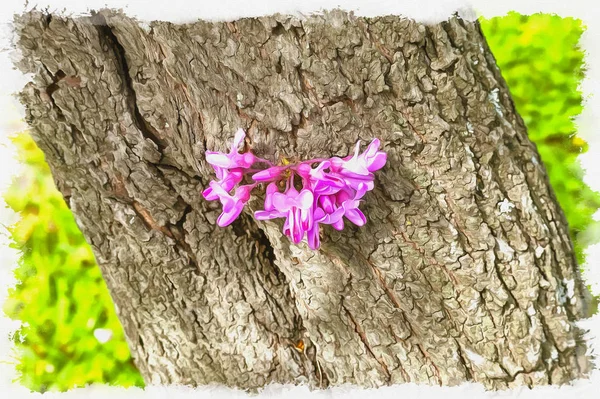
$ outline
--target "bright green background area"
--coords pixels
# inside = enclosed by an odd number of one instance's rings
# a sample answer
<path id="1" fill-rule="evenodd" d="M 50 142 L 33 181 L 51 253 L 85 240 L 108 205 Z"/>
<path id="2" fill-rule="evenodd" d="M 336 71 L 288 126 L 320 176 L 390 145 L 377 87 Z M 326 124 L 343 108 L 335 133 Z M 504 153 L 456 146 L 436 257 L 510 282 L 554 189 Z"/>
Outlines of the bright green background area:
<path id="1" fill-rule="evenodd" d="M 578 87 L 584 73 L 582 51 L 576 46 L 584 28 L 580 20 L 540 14 L 529 16 L 511 13 L 506 16 L 481 21 L 482 29 L 509 88 L 517 109 L 527 126 L 530 139 L 535 143 L 548 172 L 552 187 L 567 218 L 579 262 L 583 263 L 583 249 L 593 241 L 576 236 L 594 223 L 592 216 L 600 206 L 600 195 L 583 183 L 583 173 L 575 157 L 587 150 L 587 143 L 577 136 L 573 118 L 582 111 L 582 97 Z"/>
<path id="2" fill-rule="evenodd" d="M 43 155 L 27 134 L 21 134 L 14 141 L 27 168 L 4 196 L 10 207 L 21 214 L 21 220 L 10 229 L 16 247 L 24 252 L 15 274 L 21 283 L 10 292 L 10 298 L 3 308 L 10 317 L 23 321 L 25 325 L 13 337 L 19 360 L 16 366 L 21 376 L 21 383 L 35 391 L 63 390 L 96 382 L 127 386 L 143 386 L 143 381 L 133 363 L 110 297 L 90 249 L 78 229 L 72 215 L 55 187 Z M 482 21 L 482 27 L 518 109 L 528 128 L 530 137 L 536 144 L 550 176 L 550 181 L 567 216 L 579 259 L 583 262 L 582 249 L 591 242 L 577 240 L 577 235 L 593 223 L 591 217 L 600 205 L 600 196 L 583 184 L 581 171 L 576 162 L 577 155 L 586 150 L 586 144 L 575 135 L 575 128 L 571 119 L 581 111 L 581 95 L 576 88 L 583 75 L 582 64 L 583 54 L 576 47 L 583 28 L 579 20 L 546 15 L 525 16 L 510 14 L 506 16 Z M 93 333 L 98 329 L 111 330 L 112 338 L 102 344 Z"/>

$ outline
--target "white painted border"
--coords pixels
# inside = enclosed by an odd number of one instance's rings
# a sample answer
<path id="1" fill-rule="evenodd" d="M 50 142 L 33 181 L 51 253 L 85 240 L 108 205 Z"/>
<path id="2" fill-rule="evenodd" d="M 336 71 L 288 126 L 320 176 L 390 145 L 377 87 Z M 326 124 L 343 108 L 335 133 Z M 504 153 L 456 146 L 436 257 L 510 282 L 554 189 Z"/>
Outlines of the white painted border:
<path id="1" fill-rule="evenodd" d="M 600 191 L 600 135 L 596 132 L 600 124 L 600 96 L 594 94 L 600 93 L 600 9 L 594 0 L 545 0 L 542 4 L 534 0 L 345 0 L 222 0 L 216 1 L 186 0 L 32 0 L 27 7 L 48 8 L 55 11 L 79 14 L 104 7 L 119 8 L 141 20 L 169 20 L 175 22 L 190 22 L 198 19 L 225 20 L 275 13 L 304 14 L 337 7 L 355 11 L 357 15 L 370 16 L 388 14 L 402 14 L 422 21 L 433 22 L 444 19 L 458 9 L 463 17 L 471 19 L 474 14 L 465 11 L 472 5 L 478 15 L 488 17 L 503 15 L 512 10 L 525 14 L 540 12 L 553 13 L 582 19 L 588 28 L 580 43 L 586 52 L 587 73 L 581 85 L 585 100 L 583 113 L 576 119 L 579 135 L 590 143 L 590 151 L 579 158 L 587 171 L 585 181 L 594 189 Z M 532 390 L 523 389 L 505 392 L 485 392 L 479 385 L 467 384 L 453 388 L 430 387 L 407 384 L 383 388 L 376 391 L 347 388 L 336 388 L 325 391 L 309 392 L 305 387 L 267 387 L 258 397 L 315 398 L 362 398 L 376 395 L 379 399 L 401 397 L 452 398 L 479 397 L 562 398 L 566 396 L 587 398 L 596 397 L 600 388 L 600 372 L 596 369 L 589 380 L 578 381 L 567 387 L 543 387 Z M 7 53 L 0 54 L 0 193 L 4 190 L 21 167 L 14 158 L 14 150 L 8 142 L 7 136 L 26 128 L 21 119 L 25 112 L 11 94 L 21 89 L 28 79 L 13 69 Z M 246 398 L 246 394 L 220 387 L 205 387 L 194 390 L 181 387 L 147 387 L 145 391 L 104 386 L 93 386 L 62 393 L 44 393 L 44 398 L 94 398 L 116 397 L 159 398 Z M 0 392 L 11 398 L 42 397 L 10 382 L 16 376 L 11 361 L 12 346 L 7 335 L 18 328 L 18 323 L 9 320 L 0 311 Z M 12 274 L 19 254 L 7 247 L 8 237 L 1 226 L 13 224 L 16 219 L 0 198 L 0 303 L 4 302 L 9 287 L 15 284 Z M 25 10 L 25 0 L 3 0 L 0 10 L 0 49 L 8 49 L 10 32 L 9 22 L 13 14 Z M 600 244 L 589 248 L 585 277 L 596 295 L 600 293 Z M 600 345 L 600 314 L 579 323 L 583 328 L 590 329 L 591 351 L 596 354 Z"/>

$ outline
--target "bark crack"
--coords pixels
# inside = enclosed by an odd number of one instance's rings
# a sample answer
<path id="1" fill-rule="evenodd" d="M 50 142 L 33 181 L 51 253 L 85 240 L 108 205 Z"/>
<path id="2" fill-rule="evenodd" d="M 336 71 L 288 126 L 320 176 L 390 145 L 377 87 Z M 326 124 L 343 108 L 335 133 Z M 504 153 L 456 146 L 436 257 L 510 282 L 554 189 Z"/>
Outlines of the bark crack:
<path id="1" fill-rule="evenodd" d="M 93 22 L 98 31 L 100 42 L 105 43 L 113 50 L 117 65 L 119 74 L 122 79 L 124 93 L 128 101 L 130 107 L 131 113 L 134 118 L 137 127 L 144 137 L 148 139 L 155 144 L 161 156 L 164 156 L 163 152 L 166 147 L 165 141 L 161 138 L 156 129 L 144 119 L 139 109 L 135 91 L 129 71 L 125 50 L 119 41 L 112 28 L 101 13 L 92 13 Z"/>
<path id="2" fill-rule="evenodd" d="M 342 301 L 341 305 L 352 324 L 356 332 L 364 346 L 367 352 L 381 367 L 383 371 L 386 378 L 388 385 L 390 382 L 392 377 L 388 368 L 384 361 L 376 356 L 372 348 L 369 343 L 364 331 L 355 318 L 349 310 L 343 303 Z"/>

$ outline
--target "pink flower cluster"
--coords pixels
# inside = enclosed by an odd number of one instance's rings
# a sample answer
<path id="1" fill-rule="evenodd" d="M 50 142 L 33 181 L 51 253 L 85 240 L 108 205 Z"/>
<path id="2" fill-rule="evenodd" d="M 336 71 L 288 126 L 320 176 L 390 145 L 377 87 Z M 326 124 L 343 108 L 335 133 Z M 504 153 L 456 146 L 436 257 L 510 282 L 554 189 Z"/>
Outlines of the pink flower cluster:
<path id="1" fill-rule="evenodd" d="M 217 224 L 222 227 L 229 225 L 239 216 L 250 197 L 251 192 L 258 184 L 267 183 L 264 209 L 255 212 L 255 218 L 261 220 L 285 218 L 283 232 L 296 244 L 301 242 L 306 236 L 310 249 L 318 249 L 320 245 L 319 224 L 328 224 L 341 231 L 344 226 L 344 217 L 356 225 L 361 226 L 366 223 L 366 217 L 359 208 L 360 202 L 365 193 L 374 187 L 374 173 L 385 165 L 387 158 L 386 152 L 379 151 L 380 142 L 375 138 L 363 153 L 359 154 L 360 141 L 356 143 L 354 154 L 344 158 L 332 157 L 328 159 L 313 159 L 294 164 L 277 166 L 248 152 L 240 154 L 237 149 L 244 139 L 246 133 L 241 129 L 236 132 L 229 154 L 206 150 L 206 160 L 215 170 L 218 181 L 211 181 L 209 187 L 203 191 L 203 196 L 208 200 L 219 200 L 224 208 L 217 220 Z M 251 174 L 252 183 L 236 186 L 243 181 L 246 174 Z M 254 168 L 258 164 L 267 165 L 266 169 Z"/>

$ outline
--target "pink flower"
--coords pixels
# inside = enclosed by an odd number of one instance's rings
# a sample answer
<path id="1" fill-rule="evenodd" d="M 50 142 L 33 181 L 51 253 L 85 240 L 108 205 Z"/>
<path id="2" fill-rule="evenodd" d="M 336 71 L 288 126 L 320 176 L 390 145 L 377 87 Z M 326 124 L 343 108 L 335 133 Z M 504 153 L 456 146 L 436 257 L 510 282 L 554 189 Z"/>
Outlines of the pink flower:
<path id="1" fill-rule="evenodd" d="M 379 151 L 380 141 L 379 139 L 374 139 L 369 145 L 363 154 L 363 158 L 369 172 L 374 172 L 384 167 L 387 161 L 387 155 L 384 151 Z"/>
<path id="2" fill-rule="evenodd" d="M 239 128 L 235 135 L 233 143 L 229 154 L 213 151 L 206 151 L 206 159 L 208 163 L 212 165 L 216 173 L 218 179 L 224 179 L 224 169 L 243 168 L 249 168 L 254 163 L 255 159 L 254 155 L 251 153 L 238 154 L 238 150 L 239 144 L 245 139 L 245 131 Z"/>
<path id="3" fill-rule="evenodd" d="M 223 206 L 223 211 L 217 219 L 217 224 L 221 227 L 225 227 L 232 223 L 239 215 L 250 197 L 251 191 L 255 185 L 244 185 L 237 188 L 234 195 L 232 196 L 228 193 L 215 181 L 211 181 L 210 186 L 214 195 L 218 197 Z"/>
<path id="4" fill-rule="evenodd" d="M 316 207 L 314 213 L 314 217 L 312 226 L 307 231 L 307 242 L 310 249 L 315 250 L 320 247 L 320 233 L 319 224 L 333 224 L 338 222 L 342 218 L 344 214 L 344 208 L 339 208 L 335 211 L 331 213 L 327 213 L 321 208 Z"/>
<path id="5" fill-rule="evenodd" d="M 206 150 L 206 159 L 213 167 L 219 180 L 210 182 L 210 186 L 201 193 L 208 200 L 219 200 L 224 208 L 217 219 L 217 224 L 222 227 L 229 225 L 239 216 L 250 197 L 251 191 L 258 184 L 267 183 L 263 210 L 259 210 L 254 213 L 255 219 L 262 220 L 285 218 L 283 233 L 291 238 L 292 242 L 299 243 L 306 237 L 309 248 L 318 249 L 320 245 L 320 225 L 329 224 L 340 231 L 344 226 L 344 217 L 358 226 L 363 226 L 368 220 L 359 207 L 365 193 L 374 187 L 374 172 L 382 168 L 387 160 L 387 156 L 383 151 L 379 151 L 380 142 L 377 138 L 371 142 L 363 153 L 359 153 L 360 141 L 356 143 L 354 154 L 344 158 L 316 159 L 301 162 L 296 165 L 277 166 L 267 160 L 259 158 L 249 152 L 240 154 L 238 148 L 245 136 L 245 132 L 240 129 L 235 135 L 229 154 Z M 250 174 L 254 184 L 238 186 L 244 179 L 244 174 Z M 279 191 L 278 184 L 284 178 L 288 178 L 285 193 Z M 257 171 L 251 167 L 257 163 L 267 164 L 269 168 Z M 302 188 L 299 192 L 294 186 L 298 176 L 301 180 Z M 311 166 L 318 162 L 317 167 Z M 229 194 L 235 189 L 234 195 Z"/>
<path id="6" fill-rule="evenodd" d="M 360 183 L 356 191 L 346 188 L 333 195 L 319 197 L 319 203 L 325 213 L 332 215 L 336 214 L 342 209 L 342 216 L 344 216 L 353 223 L 359 226 L 363 226 L 367 221 L 365 216 L 359 208 L 360 200 L 368 190 L 368 185 Z M 330 224 L 337 230 L 343 230 L 344 226 L 344 222 L 342 218 L 333 218 L 332 216 Z"/>
<path id="7" fill-rule="evenodd" d="M 276 183 L 272 182 L 267 186 L 264 205 L 264 210 L 267 211 L 271 211 L 275 209 L 273 205 L 273 194 L 279 191 Z"/>
<path id="8" fill-rule="evenodd" d="M 315 194 L 324 195 L 334 194 L 344 187 L 345 183 L 342 179 L 332 174 L 324 172 L 331 167 L 331 161 L 323 161 L 314 170 L 308 163 L 302 163 L 296 167 L 295 171 L 307 182 L 309 187 Z"/>
<path id="9" fill-rule="evenodd" d="M 384 166 L 387 160 L 387 153 L 378 150 L 380 143 L 379 139 L 374 139 L 363 153 L 359 155 L 360 141 L 356 143 L 354 155 L 341 159 L 337 157 L 331 158 L 332 170 L 348 183 L 347 184 L 356 190 L 360 184 L 366 184 L 369 191 L 374 188 L 374 176 L 372 172 L 379 170 Z"/>
<path id="10" fill-rule="evenodd" d="M 272 181 L 280 177 L 283 171 L 287 169 L 287 167 L 279 166 L 274 166 L 256 173 L 252 175 L 252 179 L 259 182 Z"/>
<path id="11" fill-rule="evenodd" d="M 342 202 L 342 207 L 344 210 L 344 216 L 353 223 L 358 226 L 363 226 L 367 220 L 365 216 L 362 212 L 358 207 L 361 199 L 367 191 L 367 186 L 364 184 L 360 184 L 353 198 L 349 198 L 344 199 L 345 196 L 348 195 L 347 192 L 340 192 L 339 194 L 344 193 L 346 194 L 341 196 Z"/>
<path id="12" fill-rule="evenodd" d="M 223 178 L 218 183 L 226 192 L 230 192 L 234 187 L 234 186 L 242 181 L 243 177 L 243 170 L 240 168 L 229 170 L 223 170 L 222 173 Z M 212 186 L 207 187 L 202 193 L 206 200 L 215 200 L 220 197 L 214 193 Z"/>
<path id="13" fill-rule="evenodd" d="M 360 175 L 369 175 L 369 173 L 379 170 L 385 165 L 387 158 L 387 153 L 378 150 L 380 143 L 379 139 L 374 139 L 363 153 L 359 155 L 360 141 L 356 142 L 354 155 L 342 159 L 335 157 L 332 158 L 332 164 L 337 168 Z"/>
<path id="14" fill-rule="evenodd" d="M 255 211 L 255 218 L 258 220 L 264 220 L 282 217 L 286 217 L 283 230 L 284 234 L 288 235 L 294 243 L 298 243 L 302 241 L 305 231 L 312 226 L 313 215 L 311 210 L 314 199 L 313 193 L 310 190 L 304 189 L 299 193 L 291 184 L 286 193 L 274 192 L 272 194 L 271 201 L 273 209 L 269 211 Z"/>

